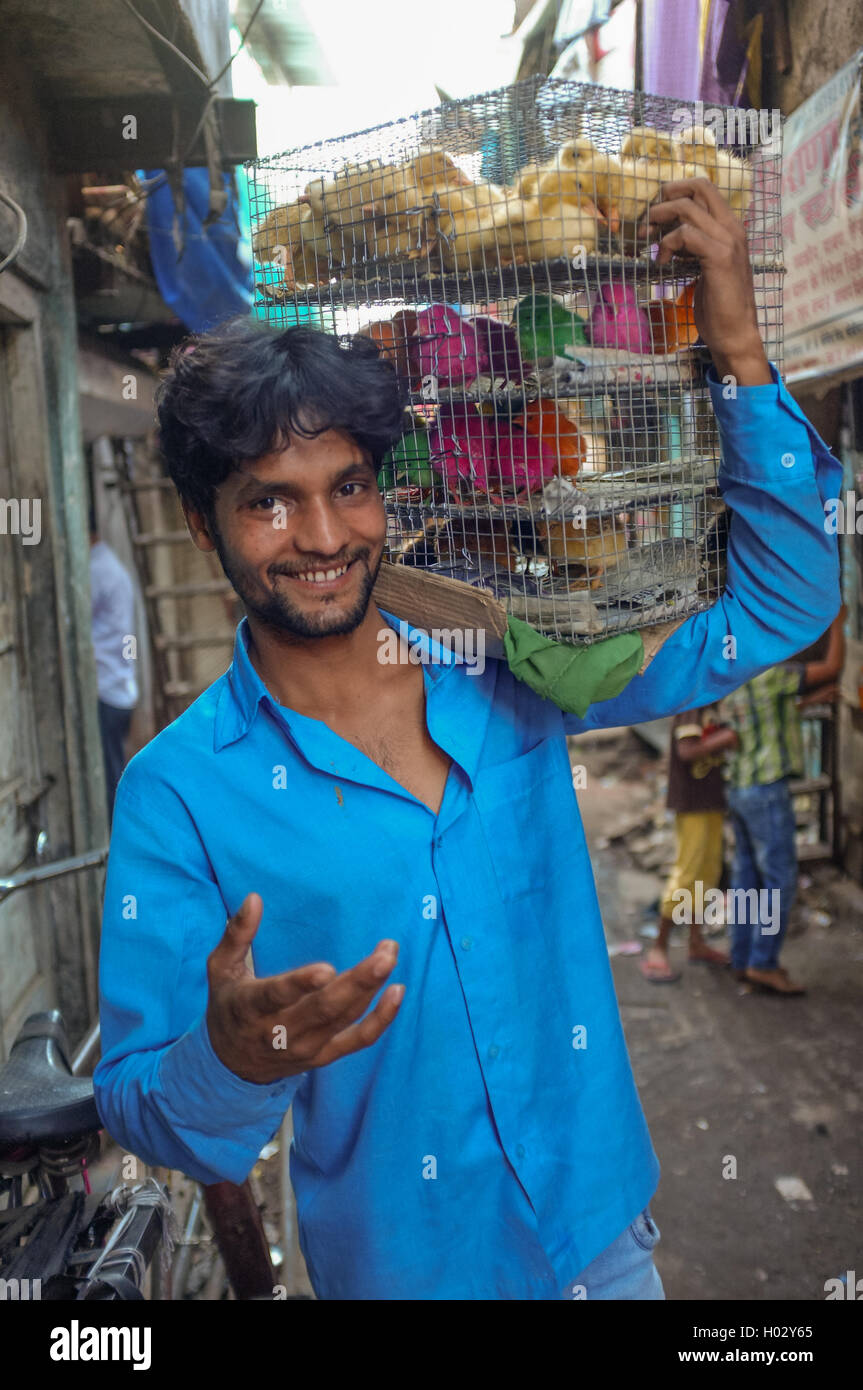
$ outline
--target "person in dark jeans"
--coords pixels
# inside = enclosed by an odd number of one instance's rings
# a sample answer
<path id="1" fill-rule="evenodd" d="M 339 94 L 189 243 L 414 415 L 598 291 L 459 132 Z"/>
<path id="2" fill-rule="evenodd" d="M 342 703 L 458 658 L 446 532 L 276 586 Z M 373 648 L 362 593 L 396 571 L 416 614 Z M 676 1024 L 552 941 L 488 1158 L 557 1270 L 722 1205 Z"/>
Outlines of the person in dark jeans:
<path id="1" fill-rule="evenodd" d="M 789 782 L 804 771 L 798 696 L 805 690 L 808 698 L 821 694 L 839 674 L 843 661 L 842 610 L 828 631 L 823 659 L 777 665 L 755 677 L 722 702 L 723 716 L 736 731 L 738 742 L 727 763 L 727 804 L 736 842 L 731 885 L 732 918 L 732 966 L 738 978 L 763 990 L 784 995 L 799 995 L 806 992 L 778 962 L 797 888 L 795 818 Z"/>
<path id="2" fill-rule="evenodd" d="M 112 819 L 116 789 L 126 761 L 125 744 L 138 694 L 135 672 L 134 591 L 131 577 L 111 548 L 98 537 L 92 512 L 90 526 L 90 565 L 93 644 L 97 670 L 98 712 L 105 772 L 109 825 Z"/>

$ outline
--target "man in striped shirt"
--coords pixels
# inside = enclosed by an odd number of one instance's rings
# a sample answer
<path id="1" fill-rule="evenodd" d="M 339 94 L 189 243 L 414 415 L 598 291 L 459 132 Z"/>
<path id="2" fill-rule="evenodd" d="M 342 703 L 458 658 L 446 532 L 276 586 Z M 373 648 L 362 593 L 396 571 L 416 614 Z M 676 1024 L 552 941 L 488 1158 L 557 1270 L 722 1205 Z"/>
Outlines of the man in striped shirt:
<path id="1" fill-rule="evenodd" d="M 827 633 L 827 650 L 822 661 L 784 663 L 762 672 L 722 701 L 722 717 L 736 732 L 738 740 L 726 763 L 727 805 L 736 838 L 732 876 L 731 963 L 739 979 L 784 996 L 806 993 L 778 963 L 797 886 L 795 819 L 789 783 L 792 777 L 803 775 L 803 750 L 798 698 L 802 690 L 819 694 L 841 671 L 844 652 L 841 612 Z"/>

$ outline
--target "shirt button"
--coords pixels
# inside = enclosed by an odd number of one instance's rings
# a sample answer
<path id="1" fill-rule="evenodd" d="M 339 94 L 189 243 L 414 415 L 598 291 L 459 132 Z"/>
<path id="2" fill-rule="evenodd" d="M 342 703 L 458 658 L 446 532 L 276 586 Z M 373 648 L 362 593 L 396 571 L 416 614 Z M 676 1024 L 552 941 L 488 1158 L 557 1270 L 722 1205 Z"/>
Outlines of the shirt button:
<path id="1" fill-rule="evenodd" d="M 494 1059 L 499 1055 L 500 1049 L 498 1045 L 491 1045 L 488 1050 L 488 1054 L 489 1058 Z"/>
<path id="2" fill-rule="evenodd" d="M 794 466 L 796 460 L 794 454 L 786 451 L 781 458 L 781 465 L 785 468 L 790 468 Z"/>
<path id="3" fill-rule="evenodd" d="M 515 1149 L 516 1155 L 519 1159 L 524 1158 L 525 1154 L 525 1149 L 522 1144 L 518 1144 Z"/>
<path id="4" fill-rule="evenodd" d="M 468 936 L 464 936 L 461 940 L 460 944 L 462 949 L 465 951 L 469 951 L 472 946 L 472 939 Z"/>

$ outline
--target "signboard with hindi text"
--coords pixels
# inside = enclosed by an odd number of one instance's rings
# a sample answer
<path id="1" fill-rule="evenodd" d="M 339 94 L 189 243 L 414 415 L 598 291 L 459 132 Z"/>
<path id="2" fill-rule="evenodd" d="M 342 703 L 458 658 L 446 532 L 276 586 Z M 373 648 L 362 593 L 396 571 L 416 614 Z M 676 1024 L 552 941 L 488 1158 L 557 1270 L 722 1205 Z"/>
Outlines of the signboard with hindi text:
<path id="1" fill-rule="evenodd" d="M 861 109 L 861 81 L 863 50 L 789 117 L 784 128 L 782 187 L 782 226 L 786 273 L 784 289 L 785 375 L 791 384 L 822 378 L 848 379 L 863 372 L 863 113 Z"/>

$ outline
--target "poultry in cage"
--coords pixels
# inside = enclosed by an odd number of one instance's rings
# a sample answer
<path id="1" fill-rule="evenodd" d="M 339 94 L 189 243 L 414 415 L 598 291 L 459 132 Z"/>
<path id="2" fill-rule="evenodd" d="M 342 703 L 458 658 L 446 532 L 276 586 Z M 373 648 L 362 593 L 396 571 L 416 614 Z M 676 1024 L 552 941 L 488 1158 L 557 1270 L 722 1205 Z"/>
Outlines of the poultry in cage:
<path id="1" fill-rule="evenodd" d="M 527 82 L 481 100 L 447 104 L 441 111 L 285 156 L 276 166 L 301 193 L 277 206 L 279 183 L 266 181 L 266 214 L 255 227 L 255 253 L 264 261 L 285 245 L 281 303 L 330 304 L 337 333 L 366 335 L 392 361 L 410 404 L 403 436 L 379 474 L 390 521 L 390 551 L 416 567 L 448 574 L 487 591 L 543 631 L 575 640 L 676 618 L 715 597 L 721 577 L 722 543 L 705 525 L 707 503 L 715 499 L 718 444 L 695 321 L 696 272 L 687 257 L 656 267 L 645 231 L 648 212 L 669 182 L 707 177 L 764 247 L 778 246 L 777 153 L 719 146 L 712 129 L 692 123 L 680 128 L 680 102 L 561 83 Z M 758 300 L 768 337 L 778 338 L 777 295 Z"/>

